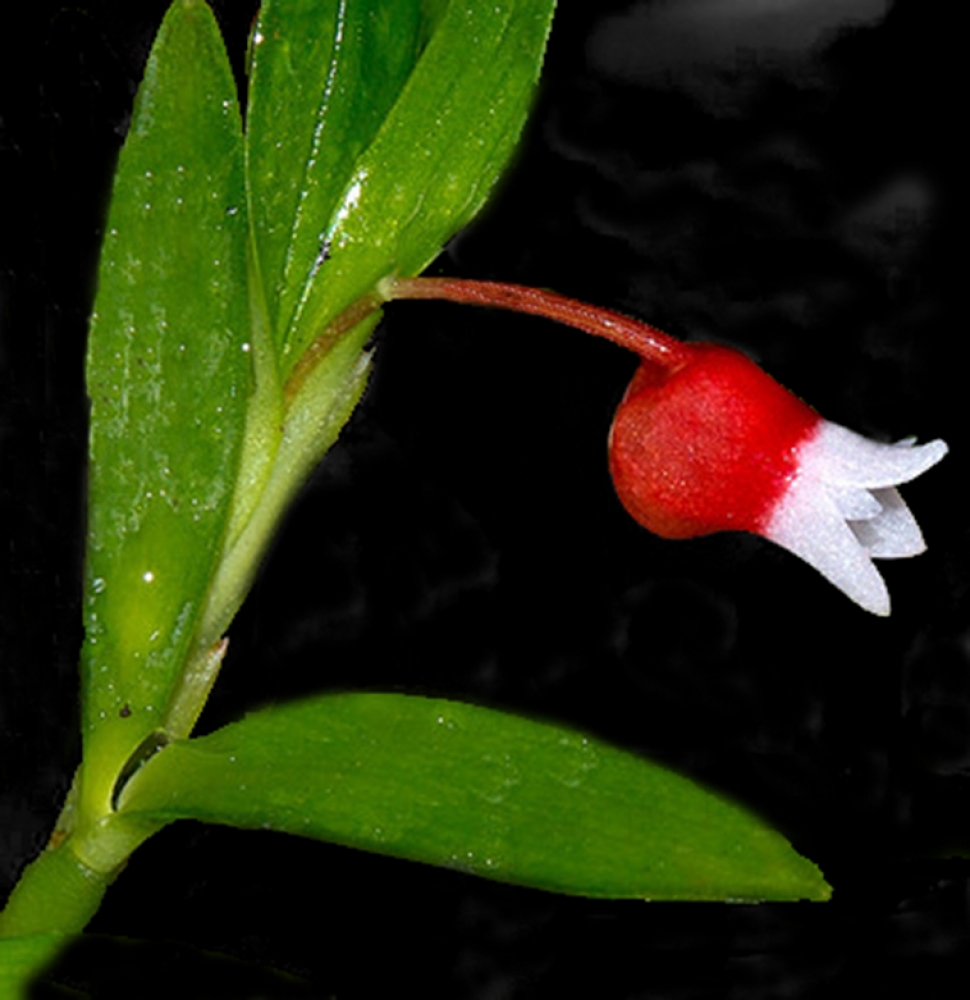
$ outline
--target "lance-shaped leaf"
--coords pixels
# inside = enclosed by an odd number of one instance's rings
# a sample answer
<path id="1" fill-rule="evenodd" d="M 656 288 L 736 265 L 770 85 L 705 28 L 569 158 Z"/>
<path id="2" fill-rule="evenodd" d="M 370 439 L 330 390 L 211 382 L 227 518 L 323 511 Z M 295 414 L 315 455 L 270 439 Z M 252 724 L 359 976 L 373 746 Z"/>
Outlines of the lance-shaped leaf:
<path id="1" fill-rule="evenodd" d="M 309 269 L 319 255 L 330 218 L 357 159 L 375 135 L 415 65 L 422 43 L 422 0 L 405 0 L 391 4 L 374 0 L 268 0 L 263 4 L 251 40 L 250 93 L 247 111 L 246 151 L 251 200 L 251 215 L 271 321 L 284 329 Z"/>
<path id="2" fill-rule="evenodd" d="M 537 79 L 554 4 L 552 0 L 501 0 L 475 4 L 464 0 L 395 0 L 266 0 L 253 35 L 247 137 L 247 169 L 256 244 L 270 314 L 287 371 L 325 324 L 391 272 L 418 273 L 479 209 L 509 157 L 522 128 Z"/>
<path id="3" fill-rule="evenodd" d="M 254 828 L 271 828 L 471 872 L 485 877 L 556 891 L 593 896 L 694 900 L 826 899 L 830 891 L 816 868 L 759 818 L 660 766 L 569 729 L 466 704 L 395 694 L 339 694 L 259 711 L 210 735 L 171 745 L 152 759 L 131 781 L 121 798 L 122 817 L 155 823 L 188 818 Z"/>
<path id="4" fill-rule="evenodd" d="M 106 783 L 118 765 L 162 720 L 180 673 L 220 549 L 233 490 L 250 383 L 246 257 L 247 232 L 241 125 L 234 82 L 215 19 L 201 0 L 176 0 L 165 17 L 149 58 L 116 175 L 99 270 L 97 298 L 91 324 L 87 377 L 91 405 L 89 517 L 83 663 L 84 731 L 88 772 L 101 769 L 103 782 L 87 780 L 85 795 L 96 795 L 101 809 L 111 791 Z"/>

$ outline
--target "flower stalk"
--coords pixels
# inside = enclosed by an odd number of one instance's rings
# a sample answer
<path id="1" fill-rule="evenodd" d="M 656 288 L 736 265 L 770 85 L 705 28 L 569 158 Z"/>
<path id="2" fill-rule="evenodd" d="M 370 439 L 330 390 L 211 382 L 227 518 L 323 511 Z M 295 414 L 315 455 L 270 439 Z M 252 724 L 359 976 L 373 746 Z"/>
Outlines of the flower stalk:
<path id="1" fill-rule="evenodd" d="M 508 310 L 544 317 L 608 340 L 671 372 L 687 364 L 694 357 L 691 346 L 649 325 L 622 314 L 601 308 L 549 291 L 515 284 L 450 278 L 416 278 L 389 278 L 378 285 L 378 291 L 385 299 L 435 299 Z"/>

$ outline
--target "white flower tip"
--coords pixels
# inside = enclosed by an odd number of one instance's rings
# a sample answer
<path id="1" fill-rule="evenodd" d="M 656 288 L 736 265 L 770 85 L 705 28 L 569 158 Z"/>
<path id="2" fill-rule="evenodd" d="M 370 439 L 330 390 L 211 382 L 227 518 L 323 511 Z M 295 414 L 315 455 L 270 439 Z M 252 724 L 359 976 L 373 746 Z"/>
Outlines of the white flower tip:
<path id="1" fill-rule="evenodd" d="M 840 426 L 822 421 L 818 431 L 800 448 L 797 474 L 773 513 L 764 535 L 801 557 L 864 609 L 881 617 L 890 615 L 890 598 L 884 582 L 872 560 L 876 558 L 905 558 L 921 553 L 926 547 L 919 526 L 894 486 L 912 480 L 940 461 L 949 450 L 941 439 L 917 447 L 911 438 L 893 445 L 875 443 Z"/>
<path id="2" fill-rule="evenodd" d="M 881 508 L 876 516 L 868 520 L 849 520 L 849 526 L 862 546 L 871 558 L 906 558 L 920 554 L 926 550 L 926 545 L 918 524 L 897 490 L 892 488 L 871 491 L 871 495 Z"/>
<path id="3" fill-rule="evenodd" d="M 912 475 L 905 479 L 898 480 L 899 483 L 907 482 L 923 473 L 943 459 L 949 453 L 949 448 L 945 441 L 937 439 L 922 445 L 916 445 L 914 437 L 895 443 L 894 448 L 909 449 L 913 457 L 919 456 L 918 460 L 914 462 L 916 468 Z"/>
<path id="4" fill-rule="evenodd" d="M 889 617 L 891 613 L 891 604 L 889 595 L 886 587 L 880 575 L 881 590 L 882 594 L 873 594 L 871 600 L 865 602 L 856 598 L 849 594 L 863 609 L 868 611 L 875 615 L 882 617 Z"/>
<path id="5" fill-rule="evenodd" d="M 914 438 L 908 438 L 893 444 L 880 443 L 866 438 L 838 424 L 822 421 L 817 432 L 803 447 L 800 454 L 801 464 L 834 487 L 882 488 L 900 485 L 916 478 L 941 460 L 948 453 L 948 445 L 939 439 L 917 446 Z"/>
<path id="6" fill-rule="evenodd" d="M 765 533 L 768 538 L 802 558 L 864 609 L 874 614 L 884 616 L 890 614 L 890 602 L 887 588 L 868 551 L 824 487 L 807 477 L 798 477 L 779 504 Z M 870 522 L 852 522 L 853 526 Z"/>
<path id="7" fill-rule="evenodd" d="M 944 457 L 949 452 L 949 448 L 945 441 L 941 439 L 934 439 L 934 440 L 918 447 L 933 452 L 936 456 L 930 464 L 934 464 Z M 915 442 L 915 439 L 907 439 L 913 442 Z"/>

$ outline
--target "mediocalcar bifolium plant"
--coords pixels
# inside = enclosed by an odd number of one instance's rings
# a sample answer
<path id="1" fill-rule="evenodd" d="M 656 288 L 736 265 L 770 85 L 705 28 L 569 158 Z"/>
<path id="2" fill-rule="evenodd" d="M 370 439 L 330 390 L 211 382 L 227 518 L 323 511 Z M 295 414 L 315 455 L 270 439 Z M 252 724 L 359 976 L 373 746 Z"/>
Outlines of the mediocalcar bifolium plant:
<path id="1" fill-rule="evenodd" d="M 90 412 L 88 520 L 81 657 L 83 758 L 48 846 L 25 870 L 0 918 L 0 991 L 15 996 L 88 921 L 134 850 L 181 818 L 318 839 L 557 893 L 646 900 L 823 901 L 831 893 L 819 870 L 756 814 L 665 768 L 564 725 L 443 698 L 374 691 L 326 693 L 263 708 L 203 736 L 191 735 L 227 652 L 231 625 L 291 500 L 339 435 L 368 383 L 372 334 L 391 300 L 436 298 L 545 315 L 608 339 L 637 354 L 641 364 L 615 416 L 609 444 L 610 471 L 622 505 L 649 530 L 672 539 L 734 529 L 762 535 L 796 553 L 869 612 L 889 614 L 888 593 L 871 559 L 915 555 L 924 547 L 918 526 L 895 489 L 944 457 L 944 443 L 881 445 L 827 422 L 732 348 L 675 340 L 633 319 L 545 292 L 514 286 L 418 276 L 483 205 L 516 146 L 534 94 L 553 14 L 554 0 L 266 0 L 253 26 L 247 56 L 247 102 L 242 109 L 219 28 L 203 0 L 174 0 L 152 47 L 117 170 L 101 256 L 86 365 Z"/>

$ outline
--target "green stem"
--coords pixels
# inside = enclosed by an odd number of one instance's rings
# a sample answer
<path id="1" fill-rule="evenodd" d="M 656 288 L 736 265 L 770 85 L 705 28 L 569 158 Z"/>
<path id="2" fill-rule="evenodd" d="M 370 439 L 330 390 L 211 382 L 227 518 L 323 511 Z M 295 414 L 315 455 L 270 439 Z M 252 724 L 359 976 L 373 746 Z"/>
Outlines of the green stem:
<path id="1" fill-rule="evenodd" d="M 370 367 L 370 357 L 362 349 L 380 317 L 373 306 L 364 311 L 364 319 L 358 317 L 356 327 L 325 354 L 316 355 L 316 366 L 302 373 L 299 388 L 294 390 L 285 414 L 281 439 L 258 502 L 253 508 L 246 523 L 225 553 L 209 590 L 198 633 L 197 656 L 204 657 L 226 630 L 248 591 L 261 560 L 291 501 L 309 473 L 335 441 L 363 393 Z"/>
<path id="2" fill-rule="evenodd" d="M 25 868 L 4 909 L 0 914 L 0 938 L 51 932 L 76 933 L 83 929 L 96 912 L 114 873 L 99 872 L 85 865 L 75 853 L 69 840 L 54 848 L 48 848 Z"/>
<path id="3" fill-rule="evenodd" d="M 41 854 L 25 868 L 0 915 L 0 938 L 42 933 L 75 933 L 81 931 L 97 910 L 108 886 L 124 866 L 129 856 L 137 847 L 161 828 L 162 824 L 147 824 L 113 812 L 91 822 L 81 822 L 73 832 L 62 839 L 56 835 Z"/>
<path id="4" fill-rule="evenodd" d="M 285 394 L 286 406 L 277 440 L 259 441 L 273 456 L 246 480 L 248 487 L 261 480 L 257 503 L 243 504 L 221 564 L 212 583 L 197 634 L 194 656 L 183 689 L 174 698 L 166 735 L 187 738 L 203 706 L 226 646 L 220 639 L 247 592 L 265 550 L 293 496 L 313 466 L 334 441 L 362 394 L 369 370 L 369 356 L 362 350 L 379 318 L 379 302 L 371 296 L 329 326 L 295 379 L 291 378 Z M 79 809 L 72 790 L 53 841 L 23 872 L 0 916 L 0 939 L 39 934 L 73 934 L 81 931 L 97 911 L 106 890 L 133 850 L 161 827 L 137 824 L 114 810 L 106 791 L 93 808 Z M 262 406 L 260 419 L 266 424 L 271 407 Z M 114 788 L 118 774 L 110 774 L 109 790 Z M 248 464 L 256 468 L 260 463 L 251 457 Z"/>

